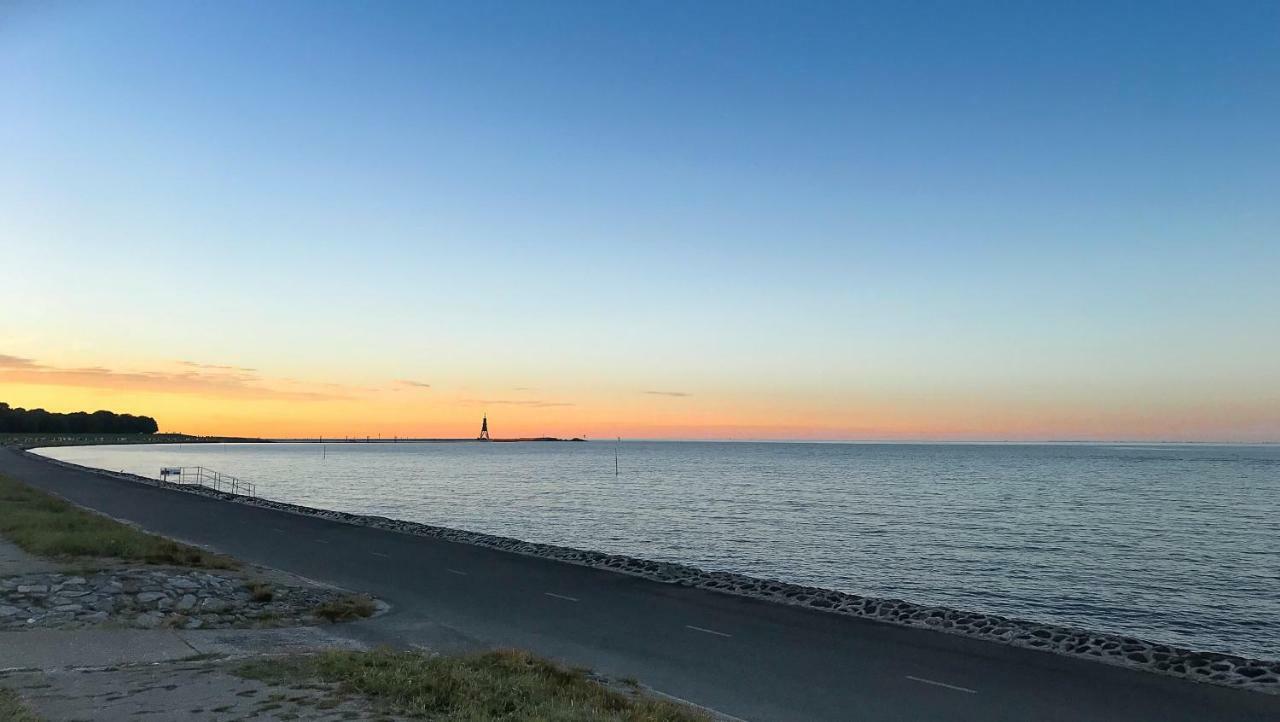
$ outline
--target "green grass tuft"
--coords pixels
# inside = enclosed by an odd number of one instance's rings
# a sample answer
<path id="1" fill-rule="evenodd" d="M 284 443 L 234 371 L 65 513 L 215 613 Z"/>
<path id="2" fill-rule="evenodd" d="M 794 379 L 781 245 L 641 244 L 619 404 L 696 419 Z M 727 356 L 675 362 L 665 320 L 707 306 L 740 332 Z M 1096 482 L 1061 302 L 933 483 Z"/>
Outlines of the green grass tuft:
<path id="1" fill-rule="evenodd" d="M 269 585 L 262 582 L 252 582 L 246 586 L 253 601 L 264 603 L 274 600 L 274 589 Z"/>
<path id="2" fill-rule="evenodd" d="M 313 612 L 316 616 L 333 623 L 358 619 L 371 616 L 376 610 L 376 605 L 370 597 L 363 595 L 350 595 L 328 601 L 315 608 Z"/>
<path id="3" fill-rule="evenodd" d="M 25 705 L 14 691 L 0 686 L 0 719 L 9 722 L 41 722 L 39 718 Z"/>
<path id="4" fill-rule="evenodd" d="M 90 512 L 4 476 L 0 476 L 0 535 L 10 540 L 29 553 L 46 557 L 66 559 L 101 558 L 191 567 L 229 569 L 238 566 L 234 560 L 138 530 L 104 516 Z"/>
<path id="5" fill-rule="evenodd" d="M 239 667 L 237 674 L 271 684 L 291 684 L 316 679 L 337 686 L 340 693 L 360 695 L 372 701 L 380 710 L 395 714 L 449 722 L 488 720 L 555 720 L 559 722 L 615 721 L 620 722 L 706 722 L 708 718 L 698 711 L 666 701 L 621 694 L 589 679 L 583 670 L 569 670 L 524 651 L 509 650 L 462 656 L 429 656 L 421 653 L 381 650 L 370 652 L 331 651 L 315 655 L 253 661 Z"/>

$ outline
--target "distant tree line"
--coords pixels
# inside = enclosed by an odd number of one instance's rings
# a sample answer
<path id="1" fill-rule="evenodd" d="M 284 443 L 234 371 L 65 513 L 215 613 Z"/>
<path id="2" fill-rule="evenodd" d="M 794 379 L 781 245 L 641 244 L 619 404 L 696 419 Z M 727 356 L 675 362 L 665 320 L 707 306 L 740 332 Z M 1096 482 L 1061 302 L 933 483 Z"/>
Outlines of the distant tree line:
<path id="1" fill-rule="evenodd" d="M 120 414 L 102 410 L 91 413 L 82 412 L 66 413 L 50 412 L 40 408 L 28 410 L 10 407 L 8 403 L 0 402 L 0 433 L 57 433 L 152 434 L 158 431 L 157 422 L 152 417 Z"/>

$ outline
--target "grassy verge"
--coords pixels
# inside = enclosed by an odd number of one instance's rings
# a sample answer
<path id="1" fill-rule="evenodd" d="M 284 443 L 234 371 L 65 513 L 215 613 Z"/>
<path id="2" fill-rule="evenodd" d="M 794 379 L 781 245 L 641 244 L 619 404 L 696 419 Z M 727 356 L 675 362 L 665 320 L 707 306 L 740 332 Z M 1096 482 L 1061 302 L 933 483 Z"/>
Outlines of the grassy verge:
<path id="1" fill-rule="evenodd" d="M 419 653 L 381 650 L 372 652 L 331 651 L 316 655 L 252 661 L 239 667 L 238 675 L 276 685 L 298 685 L 319 681 L 335 686 L 337 693 L 362 695 L 384 712 L 448 722 L 479 720 L 556 720 L 560 722 L 580 722 L 606 720 L 633 722 L 705 722 L 708 718 L 694 710 L 665 701 L 620 693 L 591 680 L 584 671 L 566 669 L 522 651 L 503 651 L 463 656 L 429 656 Z"/>
<path id="2" fill-rule="evenodd" d="M 0 719 L 9 722 L 40 722 L 40 718 L 30 711 L 21 701 L 15 692 L 6 688 L 0 688 Z"/>
<path id="3" fill-rule="evenodd" d="M 69 559 L 89 557 L 181 566 L 228 569 L 237 567 L 234 560 L 160 537 L 142 532 L 100 515 L 89 512 L 9 478 L 0 475 L 0 534 L 28 552 L 40 556 Z"/>

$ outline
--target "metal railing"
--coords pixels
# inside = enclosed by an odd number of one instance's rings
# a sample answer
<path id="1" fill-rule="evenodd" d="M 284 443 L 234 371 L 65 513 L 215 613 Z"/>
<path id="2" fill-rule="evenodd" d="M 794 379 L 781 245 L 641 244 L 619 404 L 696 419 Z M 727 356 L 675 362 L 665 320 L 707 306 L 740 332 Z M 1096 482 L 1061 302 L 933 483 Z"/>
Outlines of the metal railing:
<path id="1" fill-rule="evenodd" d="M 246 481 L 233 476 L 202 467 L 166 467 L 161 469 L 160 477 L 162 481 L 186 485 L 198 485 L 218 491 L 248 496 L 252 497 L 256 496 L 256 484 Z"/>

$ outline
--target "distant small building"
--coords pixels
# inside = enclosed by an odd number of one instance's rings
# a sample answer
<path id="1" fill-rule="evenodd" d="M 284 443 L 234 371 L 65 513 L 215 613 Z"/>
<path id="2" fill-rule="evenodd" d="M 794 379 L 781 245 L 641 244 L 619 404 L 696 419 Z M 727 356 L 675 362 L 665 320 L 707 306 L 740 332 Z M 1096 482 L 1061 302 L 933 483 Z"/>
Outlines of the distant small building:
<path id="1" fill-rule="evenodd" d="M 490 441 L 490 435 L 487 423 L 487 414 L 485 414 L 482 420 L 482 425 L 480 434 L 477 440 L 486 441 Z"/>

